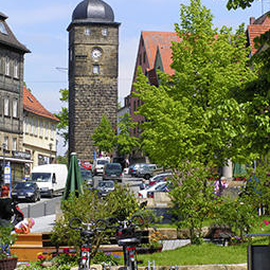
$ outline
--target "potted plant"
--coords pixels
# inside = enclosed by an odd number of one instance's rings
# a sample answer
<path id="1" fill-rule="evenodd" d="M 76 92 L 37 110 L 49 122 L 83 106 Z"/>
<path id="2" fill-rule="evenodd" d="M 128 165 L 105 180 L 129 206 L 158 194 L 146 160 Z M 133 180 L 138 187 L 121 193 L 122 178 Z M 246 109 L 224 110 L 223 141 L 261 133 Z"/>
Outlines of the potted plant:
<path id="1" fill-rule="evenodd" d="M 0 227 L 0 270 L 13 270 L 16 268 L 17 264 L 17 257 L 16 257 L 10 253 L 10 245 L 11 245 L 15 242 L 16 238 L 16 234 L 12 234 L 12 227 Z"/>

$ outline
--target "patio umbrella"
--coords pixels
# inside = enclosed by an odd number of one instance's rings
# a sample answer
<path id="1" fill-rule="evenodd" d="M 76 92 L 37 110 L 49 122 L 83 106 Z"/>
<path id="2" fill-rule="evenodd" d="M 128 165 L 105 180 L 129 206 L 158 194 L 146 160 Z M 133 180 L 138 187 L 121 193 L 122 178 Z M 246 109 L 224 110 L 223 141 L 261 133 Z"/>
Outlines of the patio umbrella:
<path id="1" fill-rule="evenodd" d="M 81 173 L 79 168 L 78 161 L 77 156 L 76 158 L 76 153 L 71 153 L 71 157 L 70 158 L 68 174 L 63 199 L 68 199 L 69 195 L 72 193 L 74 193 L 78 198 L 79 194 L 83 194 L 83 189 Z"/>

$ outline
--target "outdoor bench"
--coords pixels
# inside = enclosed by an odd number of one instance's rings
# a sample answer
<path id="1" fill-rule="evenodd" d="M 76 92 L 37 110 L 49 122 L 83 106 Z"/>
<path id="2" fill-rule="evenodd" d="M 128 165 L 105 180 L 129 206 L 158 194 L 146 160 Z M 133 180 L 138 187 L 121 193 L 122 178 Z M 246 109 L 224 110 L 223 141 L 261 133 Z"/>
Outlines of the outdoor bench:
<path id="1" fill-rule="evenodd" d="M 233 234 L 230 228 L 212 227 L 214 228 L 210 228 L 210 231 L 206 238 L 209 238 L 211 242 L 225 246 L 229 243 L 230 243 L 231 239 L 233 236 Z"/>

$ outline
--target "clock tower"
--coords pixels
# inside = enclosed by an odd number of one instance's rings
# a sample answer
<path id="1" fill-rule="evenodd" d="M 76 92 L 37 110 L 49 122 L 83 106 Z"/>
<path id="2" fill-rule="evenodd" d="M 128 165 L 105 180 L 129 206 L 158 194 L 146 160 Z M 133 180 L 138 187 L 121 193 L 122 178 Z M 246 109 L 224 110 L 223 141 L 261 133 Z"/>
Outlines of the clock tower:
<path id="1" fill-rule="evenodd" d="M 69 33 L 69 153 L 76 152 L 79 159 L 84 160 L 93 159 L 95 149 L 91 138 L 95 128 L 99 126 L 101 119 L 103 115 L 107 116 L 111 123 L 113 128 L 116 128 L 117 118 L 118 88 L 118 61 L 119 29 L 120 23 L 114 22 L 114 14 L 112 9 L 108 4 L 101 0 L 85 0 L 78 4 L 73 13 L 71 22 L 67 30 Z"/>

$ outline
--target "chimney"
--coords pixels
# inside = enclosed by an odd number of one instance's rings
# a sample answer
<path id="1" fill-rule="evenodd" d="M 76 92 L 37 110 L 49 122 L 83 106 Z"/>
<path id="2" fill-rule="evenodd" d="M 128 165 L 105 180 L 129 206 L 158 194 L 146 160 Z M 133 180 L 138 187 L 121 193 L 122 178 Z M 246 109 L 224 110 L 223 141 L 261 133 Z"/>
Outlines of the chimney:
<path id="1" fill-rule="evenodd" d="M 255 17 L 250 17 L 250 25 L 254 24 L 255 20 Z"/>

